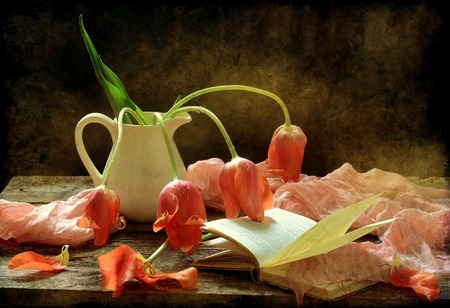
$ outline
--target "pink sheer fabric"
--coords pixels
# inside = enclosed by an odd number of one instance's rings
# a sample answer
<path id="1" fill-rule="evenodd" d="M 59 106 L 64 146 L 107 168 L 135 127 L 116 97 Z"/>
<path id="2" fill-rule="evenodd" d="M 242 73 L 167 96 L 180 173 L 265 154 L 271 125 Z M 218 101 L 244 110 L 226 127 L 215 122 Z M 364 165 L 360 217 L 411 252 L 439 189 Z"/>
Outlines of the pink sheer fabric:
<path id="1" fill-rule="evenodd" d="M 92 189 L 82 191 L 66 200 L 62 200 L 54 201 L 48 204 L 37 207 L 29 203 L 15 202 L 0 199 L 0 238 L 4 240 L 12 240 L 18 243 L 31 242 L 59 246 L 67 244 L 71 246 L 77 246 L 93 238 L 93 229 L 77 228 L 77 221 L 82 215 L 90 193 Z"/>
<path id="2" fill-rule="evenodd" d="M 419 271 L 435 275 L 438 279 L 450 277 L 449 255 L 446 248 L 450 240 L 450 190 L 434 188 L 416 185 L 399 174 L 384 171 L 376 168 L 364 173 L 357 172 L 350 163 L 344 163 L 341 167 L 321 178 L 302 174 L 298 182 L 284 182 L 281 177 L 267 174 L 267 165 L 263 162 L 257 165 L 267 175 L 274 197 L 274 207 L 279 207 L 311 218 L 317 221 L 344 207 L 383 191 L 381 196 L 367 212 L 357 219 L 351 228 L 356 228 L 378 221 L 395 217 L 397 220 L 387 226 L 380 228 L 372 234 L 380 243 L 364 242 L 354 242 L 326 254 L 298 261 L 294 263 L 289 274 L 291 285 L 295 291 L 299 303 L 307 291 L 315 285 L 339 283 L 345 280 L 370 280 L 376 282 L 389 282 L 393 254 L 398 254 L 405 263 Z M 194 169 L 197 178 L 202 178 L 202 174 L 210 174 L 205 165 L 199 164 L 200 168 Z M 220 209 L 220 204 L 216 203 L 214 207 Z M 208 196 L 207 188 L 203 193 Z"/>
<path id="3" fill-rule="evenodd" d="M 377 282 L 388 282 L 393 255 L 398 254 L 405 263 L 421 272 L 426 272 L 442 278 L 450 277 L 449 255 L 445 247 L 450 241 L 450 190 L 415 185 L 399 174 L 373 169 L 365 173 L 358 173 L 350 164 L 346 164 L 322 178 L 306 178 L 295 183 L 287 183 L 279 187 L 274 194 L 274 207 L 278 207 L 304 215 L 316 220 L 321 219 L 339 209 L 348 205 L 362 200 L 376 193 L 383 192 L 383 194 L 367 212 L 358 219 L 352 227 L 356 228 L 374 222 L 394 217 L 398 219 L 387 226 L 378 229 L 374 235 L 378 236 L 380 244 L 374 244 L 370 242 L 352 243 L 327 254 L 295 262 L 289 276 L 299 300 L 314 285 L 326 283 L 338 283 L 345 280 L 371 280 Z"/>
<path id="4" fill-rule="evenodd" d="M 447 250 L 450 239 L 450 190 L 420 186 L 410 182 L 404 176 L 374 168 L 364 173 L 357 172 L 348 162 L 322 178 L 302 174 L 298 182 L 285 182 L 279 177 L 266 174 L 267 167 L 264 162 L 257 165 L 267 176 L 273 193 L 274 207 L 279 207 L 314 219 L 319 220 L 344 207 L 383 191 L 383 195 L 351 227 L 356 228 L 374 222 L 395 217 L 397 220 L 373 233 L 379 242 L 356 242 L 348 244 L 327 254 L 298 261 L 294 263 L 288 275 L 300 303 L 307 291 L 314 285 L 326 283 L 339 283 L 345 280 L 371 280 L 375 282 L 389 282 L 391 265 L 394 254 L 398 255 L 407 265 L 418 271 L 434 275 L 439 279 L 450 279 L 450 258 Z M 19 243 L 32 242 L 53 245 L 68 245 L 76 246 L 94 238 L 91 229 L 78 228 L 75 223 L 82 214 L 91 190 L 85 190 L 65 201 L 56 201 L 38 207 L 25 203 L 0 200 L 0 238 L 4 240 L 13 240 Z M 218 210 L 224 210 L 221 198 L 217 188 L 217 177 L 224 162 L 218 159 L 211 159 L 206 161 L 200 161 L 188 167 L 188 177 L 200 190 L 206 206 Z"/>

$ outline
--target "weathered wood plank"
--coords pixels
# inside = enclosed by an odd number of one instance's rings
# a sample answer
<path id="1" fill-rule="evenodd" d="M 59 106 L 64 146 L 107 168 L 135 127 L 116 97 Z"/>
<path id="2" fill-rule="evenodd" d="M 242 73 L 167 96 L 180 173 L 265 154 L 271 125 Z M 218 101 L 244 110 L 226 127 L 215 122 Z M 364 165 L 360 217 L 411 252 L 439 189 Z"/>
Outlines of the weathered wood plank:
<path id="1" fill-rule="evenodd" d="M 69 266 L 65 271 L 58 273 L 42 273 L 29 270 L 25 271 L 12 271 L 7 269 L 7 263 L 12 256 L 23 251 L 31 250 L 46 255 L 59 255 L 59 247 L 38 246 L 25 244 L 17 245 L 7 242 L 0 242 L 0 302 L 5 305 L 18 306 L 38 305 L 49 306 L 74 306 L 87 303 L 94 303 L 108 305 L 124 305 L 151 304 L 157 306 L 179 306 L 202 307 L 219 304 L 228 305 L 233 302 L 239 303 L 243 301 L 252 302 L 261 301 L 262 306 L 280 304 L 284 306 L 294 306 L 295 298 L 292 292 L 268 285 L 257 285 L 251 278 L 250 272 L 200 271 L 198 288 L 193 291 L 181 291 L 173 292 L 155 291 L 150 287 L 138 282 L 128 282 L 125 294 L 113 300 L 111 291 L 103 291 L 97 256 L 108 252 L 121 244 L 126 243 L 145 256 L 150 256 L 165 239 L 165 235 L 152 233 L 150 224 L 130 224 L 126 232 L 120 231 L 111 235 L 109 243 L 102 247 L 96 247 L 91 243 L 84 244 L 78 247 L 69 248 L 71 256 Z M 168 250 L 161 255 L 153 264 L 157 269 L 164 272 L 171 272 L 178 271 L 190 266 L 192 260 L 179 251 L 175 252 Z M 201 249 L 196 253 L 196 257 L 206 256 L 214 251 L 206 249 Z"/>
<path id="2" fill-rule="evenodd" d="M 75 247 L 70 247 L 70 262 L 67 270 L 57 273 L 44 273 L 32 271 L 12 271 L 7 269 L 7 262 L 15 255 L 24 251 L 31 250 L 46 255 L 58 255 L 61 248 L 41 245 L 22 244 L 18 245 L 8 241 L 0 241 L 0 302 L 2 307 L 47 306 L 45 307 L 78 306 L 85 304 L 93 304 L 109 306 L 150 306 L 207 307 L 211 306 L 228 307 L 244 305 L 266 307 L 281 306 L 293 307 L 297 305 L 294 293 L 274 286 L 254 282 L 250 272 L 199 270 L 199 282 L 196 290 L 171 292 L 157 291 L 146 285 L 136 282 L 128 283 L 124 294 L 117 298 L 112 298 L 112 292 L 103 290 L 97 257 L 124 243 L 146 256 L 150 256 L 165 239 L 165 233 L 153 233 L 151 224 L 137 224 L 129 223 L 126 228 L 111 235 L 108 244 L 102 247 L 97 247 L 91 242 Z M 65 199 L 84 189 L 92 187 L 89 177 L 14 177 L 0 197 L 13 201 L 22 201 L 38 204 L 46 203 L 60 199 Z M 334 307 L 363 306 L 367 307 L 390 306 L 428 306 L 423 301 L 413 300 L 401 294 L 394 288 L 385 284 L 379 284 L 340 300 L 329 302 L 306 298 L 304 304 L 308 306 L 324 305 Z M 192 260 L 180 252 L 167 251 L 153 263 L 157 269 L 166 272 L 174 272 L 188 267 Z M 450 278 L 440 281 L 442 295 L 429 306 L 436 307 L 446 307 L 450 301 Z M 193 256 L 199 258 L 212 254 L 215 248 L 201 246 Z M 223 213 L 209 212 L 210 219 L 220 217 Z"/>
<path id="3" fill-rule="evenodd" d="M 15 176 L 11 180 L 5 188 L 0 194 L 0 198 L 12 201 L 17 201 L 26 202 L 37 205 L 51 202 L 57 200 L 65 200 L 79 192 L 85 189 L 92 188 L 93 184 L 91 178 L 87 176 Z"/>

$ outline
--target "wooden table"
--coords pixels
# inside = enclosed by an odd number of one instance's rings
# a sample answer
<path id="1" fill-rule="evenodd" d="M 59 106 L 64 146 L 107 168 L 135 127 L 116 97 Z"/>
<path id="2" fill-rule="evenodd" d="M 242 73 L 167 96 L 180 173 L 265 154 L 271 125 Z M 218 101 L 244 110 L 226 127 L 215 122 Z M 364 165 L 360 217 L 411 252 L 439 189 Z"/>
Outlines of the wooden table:
<path id="1" fill-rule="evenodd" d="M 112 298 L 112 292 L 102 289 L 101 278 L 97 260 L 97 256 L 108 252 L 123 243 L 127 243 L 133 248 L 147 257 L 165 240 L 165 234 L 153 233 L 151 224 L 129 223 L 125 229 L 111 235 L 108 244 L 102 247 L 93 246 L 92 241 L 70 249 L 70 266 L 64 271 L 56 273 L 13 271 L 7 269 L 8 260 L 18 253 L 29 250 L 46 255 L 58 255 L 61 248 L 41 245 L 16 244 L 0 240 L 0 307 L 22 306 L 79 306 L 83 304 L 90 304 L 114 306 L 169 306 L 192 307 L 227 306 L 282 307 L 289 306 L 293 307 L 297 305 L 294 293 L 271 285 L 254 283 L 249 272 L 240 272 L 199 270 L 199 283 L 194 291 L 184 291 L 168 292 L 151 290 L 143 284 L 136 282 L 128 283 L 124 293 L 119 298 Z M 93 187 L 89 177 L 59 176 L 19 176 L 13 178 L 0 195 L 2 199 L 27 202 L 37 205 L 57 200 L 64 200 L 82 190 Z M 392 286 L 380 283 L 340 300 L 328 302 L 305 297 L 304 304 L 310 306 L 356 307 L 361 306 L 369 307 L 382 306 L 423 306 L 444 307 L 450 303 L 450 280 L 440 281 L 441 296 L 431 304 L 409 298 L 399 293 Z M 155 265 L 158 269 L 167 272 L 173 272 L 189 267 L 191 260 L 179 251 L 175 252 L 168 250 L 156 260 Z M 215 248 L 201 246 L 195 254 L 199 257 L 211 254 Z M 215 216 L 213 211 L 208 217 Z"/>

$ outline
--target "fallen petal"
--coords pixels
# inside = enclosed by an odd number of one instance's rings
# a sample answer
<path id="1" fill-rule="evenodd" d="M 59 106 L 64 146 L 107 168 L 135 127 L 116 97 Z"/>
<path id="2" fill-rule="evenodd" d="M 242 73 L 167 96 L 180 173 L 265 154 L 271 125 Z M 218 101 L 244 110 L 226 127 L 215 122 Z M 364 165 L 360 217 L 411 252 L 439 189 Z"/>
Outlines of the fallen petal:
<path id="1" fill-rule="evenodd" d="M 124 244 L 106 254 L 102 255 L 97 258 L 100 266 L 103 286 L 106 290 L 114 290 L 113 297 L 119 296 L 123 289 L 123 285 L 125 282 L 133 279 L 135 270 L 135 266 L 136 252 L 130 247 Z"/>
<path id="2" fill-rule="evenodd" d="M 185 269 L 178 272 L 172 273 L 160 273 L 149 276 L 152 280 L 150 284 L 152 284 L 154 289 L 165 290 L 172 289 L 178 289 L 191 290 L 196 288 L 198 281 L 198 270 L 194 267 L 190 267 Z"/>
<path id="3" fill-rule="evenodd" d="M 436 276 L 428 273 L 420 272 L 404 263 L 401 258 L 394 254 L 393 260 L 389 282 L 396 287 L 411 288 L 413 289 L 417 296 L 423 300 L 430 302 L 434 301 L 440 294 L 440 290 L 438 282 Z"/>
<path id="4" fill-rule="evenodd" d="M 69 262 L 69 258 L 68 245 L 63 246 L 61 254 L 55 257 L 49 257 L 41 255 L 32 251 L 28 251 L 20 253 L 15 256 L 9 261 L 8 265 L 8 269 L 12 270 L 29 269 L 33 269 L 41 271 L 57 271 L 64 270 Z"/>

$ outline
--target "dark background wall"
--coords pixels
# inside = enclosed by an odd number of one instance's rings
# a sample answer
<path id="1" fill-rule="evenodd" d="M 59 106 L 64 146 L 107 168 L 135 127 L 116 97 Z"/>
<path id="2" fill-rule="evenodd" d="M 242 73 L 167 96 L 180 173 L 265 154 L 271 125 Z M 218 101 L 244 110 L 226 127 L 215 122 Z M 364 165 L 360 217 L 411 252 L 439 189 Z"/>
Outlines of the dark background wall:
<path id="1" fill-rule="evenodd" d="M 109 103 L 96 78 L 78 28 L 78 16 L 82 13 L 85 26 L 104 62 L 119 75 L 133 100 L 144 110 L 166 112 L 178 95 L 184 96 L 201 88 L 226 84 L 241 84 L 259 87 L 278 94 L 288 106 L 293 123 L 302 127 L 309 138 L 303 168 L 304 173 L 322 176 L 349 161 L 361 173 L 375 167 L 409 176 L 449 176 L 449 120 L 444 108 L 448 103 L 448 12 L 443 9 L 442 1 L 119 1 L 15 1 L 1 4 L 2 48 L 2 81 L 0 158 L 1 168 L 0 184 L 2 188 L 14 175 L 87 175 L 75 149 L 73 134 L 77 122 L 87 113 L 98 112 L 113 116 Z M 283 121 L 282 112 L 275 102 L 259 95 L 243 92 L 204 95 L 192 103 L 210 108 L 225 124 L 240 155 L 256 162 L 264 160 L 272 133 Z M 177 131 L 176 140 L 186 165 L 211 156 L 229 160 L 227 147 L 213 123 L 205 116 L 193 114 L 193 122 Z M 92 158 L 101 166 L 110 148 L 108 135 L 98 127 L 90 130 L 87 142 Z"/>

